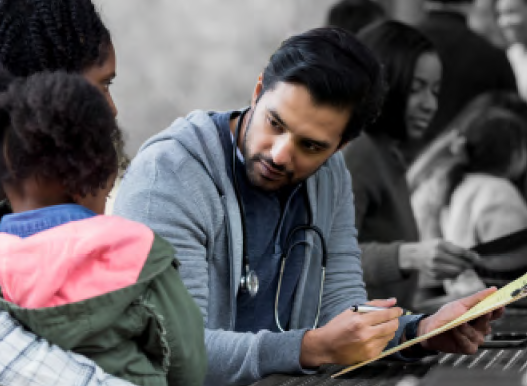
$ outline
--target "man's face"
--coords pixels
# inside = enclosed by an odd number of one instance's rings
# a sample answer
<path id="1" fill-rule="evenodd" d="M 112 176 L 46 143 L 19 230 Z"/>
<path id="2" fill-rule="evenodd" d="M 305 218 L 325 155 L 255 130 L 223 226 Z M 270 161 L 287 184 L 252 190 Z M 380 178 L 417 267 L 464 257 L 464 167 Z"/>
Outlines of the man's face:
<path id="1" fill-rule="evenodd" d="M 297 184 L 312 175 L 339 147 L 342 135 L 351 115 L 351 109 L 340 109 L 326 105 L 315 105 L 308 90 L 304 86 L 281 82 L 277 83 L 273 89 L 266 91 L 258 101 L 263 86 L 259 80 L 253 96 L 252 111 L 248 119 L 245 131 L 241 134 L 244 139 L 242 150 L 245 158 L 247 175 L 252 184 L 263 190 L 274 191 Z"/>
<path id="2" fill-rule="evenodd" d="M 527 0 L 498 0 L 496 4 L 497 20 L 499 26 L 508 42 L 512 44 L 515 43 L 520 43 L 527 44 Z"/>

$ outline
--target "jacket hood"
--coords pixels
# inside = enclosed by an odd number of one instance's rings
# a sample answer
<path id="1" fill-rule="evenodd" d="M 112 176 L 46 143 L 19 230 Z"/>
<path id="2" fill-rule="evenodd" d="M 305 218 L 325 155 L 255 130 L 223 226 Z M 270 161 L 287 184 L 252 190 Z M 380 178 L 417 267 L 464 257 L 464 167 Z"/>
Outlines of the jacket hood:
<path id="1" fill-rule="evenodd" d="M 36 234 L 24 239 L 4 233 L 0 234 L 0 284 L 4 299 L 21 307 L 32 309 L 58 306 L 81 301 L 123 288 L 135 284 L 140 276 L 153 243 L 154 235 L 149 228 L 141 224 L 113 216 L 98 216 L 89 219 L 71 222 Z"/>
<path id="2" fill-rule="evenodd" d="M 139 152 L 145 151 L 148 147 L 160 142 L 174 141 L 182 148 L 177 151 L 185 151 L 193 158 L 199 162 L 211 177 L 220 192 L 224 194 L 226 188 L 222 182 L 228 180 L 225 168 L 217 166 L 225 164 L 225 157 L 223 148 L 217 144 L 221 144 L 218 132 L 215 124 L 207 111 L 195 110 L 189 114 L 184 118 L 179 118 L 172 123 L 171 126 L 152 137 L 144 143 Z"/>

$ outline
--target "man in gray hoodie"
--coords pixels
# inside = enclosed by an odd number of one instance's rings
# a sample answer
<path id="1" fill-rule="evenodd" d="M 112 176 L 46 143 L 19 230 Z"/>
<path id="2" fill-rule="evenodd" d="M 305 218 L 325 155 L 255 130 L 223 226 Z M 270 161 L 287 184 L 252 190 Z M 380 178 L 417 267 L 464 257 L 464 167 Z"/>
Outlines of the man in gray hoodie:
<path id="1" fill-rule="evenodd" d="M 386 347 L 420 335 L 455 318 L 494 290 L 489 290 L 447 306 L 433 316 L 414 315 L 403 316 L 394 299 L 369 302 L 388 309 L 364 314 L 351 311 L 349 306 L 367 303 L 356 236 L 351 180 L 338 150 L 378 116 L 384 91 L 381 67 L 367 49 L 348 33 L 338 28 L 320 28 L 286 39 L 272 57 L 256 83 L 250 107 L 222 113 L 197 111 L 177 120 L 166 130 L 153 137 L 144 144 L 123 180 L 116 201 L 114 213 L 146 224 L 175 246 L 183 280 L 203 313 L 206 327 L 205 336 L 209 362 L 206 385 L 246 385 L 272 373 L 299 373 L 313 371 L 324 363 L 350 364 L 376 356 Z M 400 354 L 401 358 L 418 358 L 438 350 L 473 354 L 489 329 L 489 320 L 498 315 L 489 315 Z"/>

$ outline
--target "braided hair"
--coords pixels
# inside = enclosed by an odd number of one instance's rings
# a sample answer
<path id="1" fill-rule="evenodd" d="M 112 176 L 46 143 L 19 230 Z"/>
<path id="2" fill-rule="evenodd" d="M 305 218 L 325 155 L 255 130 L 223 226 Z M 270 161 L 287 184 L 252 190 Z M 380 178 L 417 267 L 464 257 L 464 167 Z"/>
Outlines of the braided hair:
<path id="1" fill-rule="evenodd" d="M 19 182 L 31 177 L 35 177 L 60 182 L 67 194 L 84 196 L 96 193 L 98 189 L 105 187 L 109 179 L 118 169 L 118 153 L 114 145 L 120 133 L 112 111 L 103 94 L 82 76 L 61 71 L 52 73 L 43 71 L 26 78 L 18 78 L 12 81 L 6 91 L 0 95 L 0 148 L 2 152 L 0 159 L 0 183 L 16 186 Z M 1 75 L 0 79 L 7 79 Z"/>
<path id="2" fill-rule="evenodd" d="M 27 76 L 37 72 L 61 70 L 78 73 L 91 66 L 104 63 L 108 55 L 111 45 L 110 33 L 104 25 L 90 0 L 0 0 L 0 61 L 7 70 L 16 76 Z"/>

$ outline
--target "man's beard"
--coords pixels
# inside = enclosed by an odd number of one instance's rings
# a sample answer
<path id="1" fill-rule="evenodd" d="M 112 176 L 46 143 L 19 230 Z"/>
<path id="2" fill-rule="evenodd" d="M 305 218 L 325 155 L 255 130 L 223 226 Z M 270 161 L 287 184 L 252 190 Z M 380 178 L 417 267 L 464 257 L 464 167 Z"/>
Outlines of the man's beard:
<path id="1" fill-rule="evenodd" d="M 264 191 L 275 190 L 280 190 L 297 184 L 301 181 L 294 181 L 293 177 L 294 173 L 287 170 L 285 166 L 275 164 L 272 158 L 261 153 L 249 156 L 247 141 L 248 133 L 252 125 L 253 119 L 253 110 L 252 110 L 247 123 L 244 136 L 242 143 L 242 147 L 241 151 L 245 161 L 245 169 L 247 177 L 252 185 Z M 276 189 L 266 189 L 266 187 L 259 183 L 258 174 L 256 170 L 256 164 L 263 161 L 264 162 L 278 172 L 284 173 L 284 181 L 281 186 Z M 262 175 L 260 178 L 264 178 Z"/>

